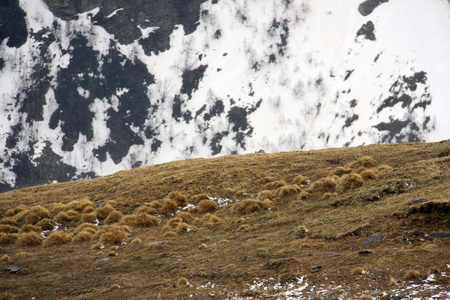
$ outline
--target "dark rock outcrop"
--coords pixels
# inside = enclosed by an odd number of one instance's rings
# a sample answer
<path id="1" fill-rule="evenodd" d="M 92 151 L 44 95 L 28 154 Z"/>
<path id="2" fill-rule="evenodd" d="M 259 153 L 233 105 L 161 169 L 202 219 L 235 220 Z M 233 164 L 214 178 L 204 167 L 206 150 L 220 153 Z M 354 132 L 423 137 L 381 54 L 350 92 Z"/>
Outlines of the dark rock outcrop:
<path id="1" fill-rule="evenodd" d="M 388 0 L 367 0 L 365 1 L 359 5 L 358 10 L 361 14 L 361 15 L 366 16 L 372 13 L 376 7 L 377 7 L 381 4 L 390 1 Z"/>

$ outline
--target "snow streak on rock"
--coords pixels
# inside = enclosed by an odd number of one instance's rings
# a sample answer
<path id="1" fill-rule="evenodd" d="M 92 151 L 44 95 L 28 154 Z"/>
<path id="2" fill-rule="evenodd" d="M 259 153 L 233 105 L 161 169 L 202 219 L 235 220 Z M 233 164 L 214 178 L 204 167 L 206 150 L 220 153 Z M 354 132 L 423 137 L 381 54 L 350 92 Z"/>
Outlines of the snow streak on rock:
<path id="1" fill-rule="evenodd" d="M 0 156 L 2 190 L 18 187 L 106 175 L 119 170 L 180 159 L 252 152 L 262 149 L 269 152 L 394 142 L 431 141 L 448 138 L 449 123 L 448 81 L 450 77 L 450 32 L 441 28 L 450 28 L 450 4 L 443 0 L 405 0 L 331 1 L 251 0 L 145 1 L 133 5 L 126 0 L 102 5 L 100 1 L 67 2 L 58 0 L 17 0 L 1 6 L 0 21 L 0 143 L 3 150 Z"/>

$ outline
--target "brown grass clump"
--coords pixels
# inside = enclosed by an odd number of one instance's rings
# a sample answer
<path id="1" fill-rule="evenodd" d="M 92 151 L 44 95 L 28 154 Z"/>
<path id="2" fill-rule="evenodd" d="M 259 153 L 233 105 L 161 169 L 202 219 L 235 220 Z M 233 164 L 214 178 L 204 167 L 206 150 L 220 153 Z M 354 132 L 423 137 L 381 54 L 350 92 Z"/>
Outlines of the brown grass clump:
<path id="1" fill-rule="evenodd" d="M 80 232 L 73 238 L 74 243 L 75 242 L 84 242 L 92 240 L 94 234 L 90 231 L 88 230 L 84 230 Z"/>
<path id="2" fill-rule="evenodd" d="M 362 295 L 364 296 L 361 296 L 360 300 L 372 300 L 375 299 L 371 296 L 367 295 Z"/>
<path id="3" fill-rule="evenodd" d="M 270 182 L 264 185 L 263 188 L 266 189 L 271 190 L 276 189 L 283 186 L 287 185 L 285 181 L 281 180 L 276 181 Z"/>
<path id="4" fill-rule="evenodd" d="M 188 204 L 188 200 L 186 196 L 179 192 L 175 191 L 176 192 L 171 192 L 168 196 L 168 197 L 176 202 L 178 206 L 183 207 L 187 205 Z"/>
<path id="5" fill-rule="evenodd" d="M 416 280 L 420 278 L 420 272 L 416 270 L 408 270 L 405 274 L 405 276 L 404 276 L 406 280 Z"/>
<path id="6" fill-rule="evenodd" d="M 200 212 L 204 213 L 211 212 L 217 209 L 217 204 L 212 200 L 206 200 L 206 199 L 200 201 L 197 206 Z"/>
<path id="7" fill-rule="evenodd" d="M 10 256 L 6 254 L 2 256 L 1 261 L 9 261 L 10 260 Z"/>
<path id="8" fill-rule="evenodd" d="M 91 206 L 87 206 L 83 209 L 83 213 L 91 213 L 95 211 L 95 209 L 93 205 L 89 205 Z"/>
<path id="9" fill-rule="evenodd" d="M 294 184 L 307 185 L 309 184 L 309 178 L 305 176 L 301 175 L 297 175 L 291 182 Z"/>
<path id="10" fill-rule="evenodd" d="M 243 224 L 236 230 L 241 231 L 243 231 L 248 230 L 252 227 L 248 224 Z"/>
<path id="11" fill-rule="evenodd" d="M 139 213 L 141 214 L 137 215 L 135 221 L 134 226 L 139 227 L 144 227 L 157 226 L 159 223 L 159 219 L 155 216 L 144 213 Z"/>
<path id="12" fill-rule="evenodd" d="M 126 239 L 128 235 L 127 234 L 131 232 L 131 231 L 128 226 L 124 225 L 114 225 L 106 229 L 106 233 L 105 231 L 101 236 L 102 241 L 105 242 L 109 243 L 120 244 Z"/>
<path id="13" fill-rule="evenodd" d="M 256 212 L 260 210 L 261 208 L 261 201 L 254 199 L 244 199 L 233 206 L 235 212 L 236 212 L 240 214 L 248 214 Z"/>
<path id="14" fill-rule="evenodd" d="M 28 224 L 35 224 L 39 221 L 44 218 L 49 218 L 50 216 L 50 212 L 46 209 L 41 206 L 37 205 L 39 206 L 32 207 L 28 212 L 25 217 L 25 222 Z"/>
<path id="15" fill-rule="evenodd" d="M 375 173 L 371 170 L 365 170 L 360 173 L 360 174 L 362 178 L 367 179 L 375 179 L 376 177 Z"/>
<path id="16" fill-rule="evenodd" d="M 67 211 L 63 211 L 58 213 L 53 219 L 58 223 L 60 223 L 64 225 L 65 226 L 73 226 L 76 224 L 80 217 L 80 214 L 77 212 L 73 210 L 69 210 Z"/>
<path id="17" fill-rule="evenodd" d="M 45 218 L 41 220 L 35 225 L 40 226 L 42 230 L 47 231 L 53 230 L 56 225 L 56 222 L 48 218 Z"/>
<path id="18" fill-rule="evenodd" d="M 337 167 L 334 171 L 333 174 L 339 176 L 339 177 L 345 174 L 348 174 L 352 172 L 352 169 L 350 168 L 341 167 Z"/>
<path id="19" fill-rule="evenodd" d="M 377 171 L 384 172 L 389 172 L 393 170 L 393 168 L 391 166 L 383 164 L 384 165 L 380 165 L 377 169 L 379 170 Z"/>
<path id="20" fill-rule="evenodd" d="M 265 210 L 267 210 L 273 207 L 274 205 L 273 201 L 269 200 L 270 199 L 266 199 L 261 202 L 261 207 Z"/>
<path id="21" fill-rule="evenodd" d="M 135 215 L 126 215 L 121 218 L 120 224 L 132 226 L 134 226 L 135 223 L 136 225 L 137 216 Z"/>
<path id="22" fill-rule="evenodd" d="M 163 237 L 172 237 L 176 235 L 177 234 L 173 231 L 169 230 L 170 231 L 166 231 L 163 235 Z"/>
<path id="23" fill-rule="evenodd" d="M 106 225 L 107 224 L 116 223 L 120 221 L 123 216 L 123 214 L 119 211 L 115 211 L 117 210 L 113 211 L 112 211 L 105 220 Z"/>
<path id="24" fill-rule="evenodd" d="M 20 205 L 18 206 L 13 209 L 9 209 L 6 213 L 7 216 L 10 217 L 15 215 L 24 211 L 27 211 L 28 209 L 28 207 L 24 205 Z"/>
<path id="25" fill-rule="evenodd" d="M 37 233 L 33 231 L 33 232 L 24 233 L 19 236 L 16 242 L 17 245 L 23 247 L 27 247 L 38 246 L 42 244 L 43 240 L 43 238 Z"/>
<path id="26" fill-rule="evenodd" d="M 368 168 L 373 167 L 377 165 L 377 163 L 372 157 L 368 156 L 364 156 L 356 161 L 348 164 L 347 167 L 354 169 L 356 169 L 360 167 L 364 167 Z"/>
<path id="27" fill-rule="evenodd" d="M 0 232 L 9 233 L 15 233 L 19 232 L 19 229 L 17 227 L 9 225 L 2 224 L 1 226 L 0 224 Z"/>
<path id="28" fill-rule="evenodd" d="M 440 272 L 439 268 L 437 266 L 433 266 L 429 268 L 428 273 L 429 274 L 439 274 Z"/>
<path id="29" fill-rule="evenodd" d="M 276 196 L 281 198 L 287 196 L 295 194 L 300 192 L 302 190 L 298 187 L 299 186 L 295 184 L 293 185 L 286 185 L 278 188 L 275 193 Z"/>
<path id="30" fill-rule="evenodd" d="M 19 233 L 23 233 L 32 232 L 32 231 L 40 233 L 42 230 L 43 229 L 39 226 L 31 225 L 32 224 L 27 224 L 23 226 L 22 226 L 20 230 L 19 229 Z"/>
<path id="31" fill-rule="evenodd" d="M 164 200 L 163 204 L 161 209 L 164 214 L 172 214 L 176 212 L 178 207 L 177 203 L 173 200 L 168 198 Z"/>
<path id="32" fill-rule="evenodd" d="M 65 232 L 61 231 L 58 230 L 53 232 L 45 239 L 44 244 L 45 246 L 49 246 L 60 245 L 70 242 L 72 240 L 73 236 L 72 234 L 69 234 Z"/>
<path id="33" fill-rule="evenodd" d="M 330 177 L 324 177 L 326 178 L 322 178 L 313 183 L 312 188 L 314 191 L 327 192 L 334 192 L 336 188 L 337 184 L 336 180 L 334 178 Z"/>
<path id="34" fill-rule="evenodd" d="M 4 246 L 14 244 L 17 240 L 19 236 L 18 234 L 14 233 L 9 233 L 0 232 L 0 245 Z"/>
<path id="35" fill-rule="evenodd" d="M 179 212 L 176 217 L 181 219 L 184 222 L 189 222 L 193 220 L 194 218 L 191 213 L 187 212 Z"/>
<path id="36" fill-rule="evenodd" d="M 257 195 L 257 198 L 262 201 L 262 200 L 267 199 L 273 199 L 275 197 L 273 193 L 271 192 L 273 191 L 267 190 L 262 190 L 264 191 L 260 191 Z"/>
<path id="37" fill-rule="evenodd" d="M 89 213 L 83 213 L 81 217 L 81 222 L 84 223 L 96 223 L 97 221 L 97 214 L 95 212 L 91 212 Z"/>
<path id="38" fill-rule="evenodd" d="M 142 242 L 143 241 L 139 238 L 134 238 L 131 242 L 131 244 L 141 244 Z"/>
<path id="39" fill-rule="evenodd" d="M 302 192 L 301 192 L 297 198 L 299 200 L 308 200 L 310 196 L 310 193 L 309 193 L 305 191 L 304 191 Z"/>
<path id="40" fill-rule="evenodd" d="M 97 218 L 101 220 L 102 220 L 106 219 L 111 212 L 115 211 L 115 210 L 111 204 L 107 203 L 96 210 Z"/>
<path id="41" fill-rule="evenodd" d="M 200 202 L 202 200 L 209 200 L 210 198 L 208 194 L 202 193 L 197 195 L 196 195 L 192 197 L 191 196 L 190 202 L 194 204 L 196 204 Z"/>
<path id="42" fill-rule="evenodd" d="M 341 177 L 338 184 L 338 189 L 341 191 L 345 191 L 356 188 L 361 187 L 364 183 L 362 178 L 361 175 L 354 173 L 350 173 L 352 174 L 347 174 Z"/>
<path id="43" fill-rule="evenodd" d="M 361 267 L 358 267 L 354 269 L 352 271 L 353 276 L 354 275 L 362 275 L 364 271 L 365 270 Z"/>
<path id="44" fill-rule="evenodd" d="M 7 217 L 5 218 L 0 220 L 0 224 L 15 226 L 17 225 L 17 221 L 11 217 Z"/>
<path id="45" fill-rule="evenodd" d="M 157 213 L 157 208 L 151 206 L 150 202 L 149 204 L 145 204 L 141 206 L 137 209 L 135 210 L 135 214 L 143 213 L 152 214 Z M 159 202 L 158 203 L 159 205 Z"/>
<path id="46" fill-rule="evenodd" d="M 214 223 L 218 223 L 221 222 L 221 219 L 215 215 L 208 213 L 203 216 L 204 219 Z"/>
<path id="47" fill-rule="evenodd" d="M 259 185 L 260 185 L 275 181 L 277 180 L 273 177 L 267 176 L 268 177 L 264 177 L 259 179 L 254 182 Z"/>

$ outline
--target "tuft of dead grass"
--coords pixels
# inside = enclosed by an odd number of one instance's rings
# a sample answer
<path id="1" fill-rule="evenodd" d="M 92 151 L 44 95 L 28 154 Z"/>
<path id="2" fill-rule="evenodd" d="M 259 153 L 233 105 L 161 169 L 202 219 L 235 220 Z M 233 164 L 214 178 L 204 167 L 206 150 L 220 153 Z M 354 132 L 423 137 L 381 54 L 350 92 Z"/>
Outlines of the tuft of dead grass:
<path id="1" fill-rule="evenodd" d="M 421 274 L 420 273 L 419 271 L 415 270 L 409 270 L 405 273 L 404 278 L 407 280 L 416 280 L 420 279 Z"/>
<path id="2" fill-rule="evenodd" d="M 275 197 L 272 191 L 268 190 L 262 190 L 264 191 L 260 191 L 257 195 L 257 198 L 262 201 L 263 200 L 268 199 L 272 200 Z"/>
<path id="3" fill-rule="evenodd" d="M 87 230 L 84 230 L 75 235 L 75 237 L 73 239 L 74 242 L 86 242 L 92 240 L 94 235 L 91 231 Z"/>
<path id="4" fill-rule="evenodd" d="M 354 269 L 352 271 L 353 276 L 354 275 L 362 275 L 364 271 L 365 270 L 361 267 L 358 267 Z"/>
<path id="5" fill-rule="evenodd" d="M 122 212 L 114 210 L 115 211 L 110 212 L 108 216 L 105 220 L 105 224 L 110 224 L 119 222 L 123 216 Z"/>
<path id="6" fill-rule="evenodd" d="M 187 205 L 188 204 L 188 200 L 186 196 L 180 192 L 174 191 L 176 192 L 171 192 L 168 196 L 168 198 L 174 200 L 177 204 L 179 207 L 183 207 Z"/>
<path id="7" fill-rule="evenodd" d="M 33 231 L 32 232 L 24 233 L 19 236 L 16 242 L 16 246 L 17 245 L 20 247 L 29 247 L 38 246 L 42 244 L 43 240 L 43 238 L 37 233 Z"/>
<path id="8" fill-rule="evenodd" d="M 101 220 L 103 220 L 107 218 L 111 212 L 115 211 L 114 207 L 111 204 L 107 203 L 100 207 L 96 210 L 97 218 Z"/>
<path id="9" fill-rule="evenodd" d="M 296 194 L 300 192 L 301 190 L 299 186 L 295 184 L 293 185 L 285 185 L 280 187 L 275 191 L 275 195 L 280 198 Z"/>
<path id="10" fill-rule="evenodd" d="M 88 213 L 83 213 L 81 217 L 81 222 L 84 223 L 96 223 L 98 219 L 97 218 L 97 214 L 95 212 L 92 212 Z"/>
<path id="11" fill-rule="evenodd" d="M 9 233 L 15 233 L 19 232 L 19 229 L 15 226 L 2 224 L 1 226 L 0 224 L 0 232 Z"/>
<path id="12" fill-rule="evenodd" d="M 216 210 L 218 206 L 217 205 L 213 200 L 207 199 L 209 200 L 204 199 L 199 202 L 197 206 L 199 211 L 202 213 L 204 213 L 211 212 Z"/>
<path id="13" fill-rule="evenodd" d="M 249 198 L 241 201 L 235 204 L 234 204 L 233 208 L 236 213 L 241 214 L 248 214 L 253 213 L 258 211 L 262 208 L 261 206 L 262 202 L 258 200 Z"/>
<path id="14" fill-rule="evenodd" d="M 350 173 L 352 174 L 347 174 L 342 176 L 339 180 L 337 189 L 342 192 L 343 192 L 361 187 L 364 183 L 363 179 L 362 179 L 361 175 L 360 175 L 356 173 Z"/>
<path id="15" fill-rule="evenodd" d="M 192 197 L 191 196 L 190 202 L 194 204 L 198 204 L 201 200 L 209 200 L 210 198 L 210 196 L 209 195 L 205 193 L 200 193 L 202 194 L 198 194 Z"/>
<path id="16" fill-rule="evenodd" d="M 292 184 L 307 185 L 309 184 L 309 178 L 306 176 L 301 175 L 297 175 L 291 182 Z"/>
<path id="17" fill-rule="evenodd" d="M 164 200 L 163 204 L 161 209 L 162 213 L 167 214 L 172 214 L 176 212 L 178 208 L 178 206 L 176 202 L 173 200 L 168 198 Z"/>
<path id="18" fill-rule="evenodd" d="M 43 229 L 39 226 L 32 225 L 30 224 L 26 224 L 20 228 L 19 233 L 36 232 L 40 233 L 42 230 Z"/>
<path id="19" fill-rule="evenodd" d="M 330 177 L 324 177 L 326 178 L 322 178 L 313 183 L 312 186 L 313 191 L 317 191 L 327 193 L 325 192 L 329 192 L 331 193 L 335 191 L 336 190 L 337 182 L 334 178 Z"/>
<path id="20" fill-rule="evenodd" d="M 1 261 L 9 261 L 10 260 L 10 256 L 6 254 L 2 256 Z"/>
<path id="21" fill-rule="evenodd" d="M 46 246 L 52 246 L 65 244 L 72 241 L 73 235 L 62 231 L 57 230 L 59 231 L 54 231 L 45 239 L 44 244 Z"/>
<path id="22" fill-rule="evenodd" d="M 126 225 L 112 225 L 112 226 L 105 228 L 105 232 L 101 235 L 101 239 L 103 242 L 116 244 L 120 244 L 124 242 L 128 236 L 128 233 L 132 232 L 131 231 L 131 229 Z"/>
<path id="23" fill-rule="evenodd" d="M 141 213 L 137 215 L 134 223 L 133 226 L 138 227 L 148 227 L 155 226 L 159 225 L 160 220 L 155 216 L 144 213 Z"/>
<path id="24" fill-rule="evenodd" d="M 279 180 L 277 181 L 269 182 L 264 185 L 262 189 L 273 190 L 283 186 L 287 185 L 287 183 L 283 180 Z"/>
<path id="25" fill-rule="evenodd" d="M 42 230 L 47 231 L 53 230 L 56 225 L 56 223 L 55 221 L 48 218 L 45 218 L 41 220 L 35 225 L 40 226 Z"/>
<path id="26" fill-rule="evenodd" d="M 1 246 L 5 246 L 10 245 L 16 243 L 17 240 L 19 236 L 19 234 L 15 233 L 8 233 L 0 232 L 0 244 Z"/>

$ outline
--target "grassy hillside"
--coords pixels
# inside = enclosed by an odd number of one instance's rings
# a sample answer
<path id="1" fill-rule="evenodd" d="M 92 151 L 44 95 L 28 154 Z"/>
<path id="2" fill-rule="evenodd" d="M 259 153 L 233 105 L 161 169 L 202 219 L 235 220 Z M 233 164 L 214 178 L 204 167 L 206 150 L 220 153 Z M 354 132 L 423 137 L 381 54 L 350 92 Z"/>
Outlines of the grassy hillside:
<path id="1" fill-rule="evenodd" d="M 0 292 L 4 299 L 57 298 L 109 299 L 130 298 L 164 299 L 209 298 L 283 298 L 296 293 L 305 297 L 358 299 L 364 295 L 387 299 L 415 284 L 419 284 L 417 297 L 433 295 L 450 285 L 450 238 L 430 239 L 430 234 L 450 230 L 450 140 L 436 143 L 416 143 L 269 154 L 259 153 L 210 159 L 192 159 L 125 171 L 97 179 L 27 188 L 0 194 L 0 267 L 9 269 L 0 272 Z M 430 277 L 436 286 L 434 290 L 419 287 L 430 283 Z M 366 239 L 371 236 L 375 240 L 373 245 Z"/>

